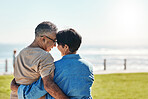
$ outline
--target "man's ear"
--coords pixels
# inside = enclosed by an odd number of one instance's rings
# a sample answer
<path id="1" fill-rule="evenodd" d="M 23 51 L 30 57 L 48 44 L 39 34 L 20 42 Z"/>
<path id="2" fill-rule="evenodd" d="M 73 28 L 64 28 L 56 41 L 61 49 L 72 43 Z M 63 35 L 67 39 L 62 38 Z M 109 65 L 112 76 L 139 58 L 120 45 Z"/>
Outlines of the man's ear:
<path id="1" fill-rule="evenodd" d="M 43 42 L 45 42 L 45 39 L 43 39 Z"/>
<path id="2" fill-rule="evenodd" d="M 41 41 L 45 42 L 45 37 L 43 37 L 45 36 L 41 37 Z"/>

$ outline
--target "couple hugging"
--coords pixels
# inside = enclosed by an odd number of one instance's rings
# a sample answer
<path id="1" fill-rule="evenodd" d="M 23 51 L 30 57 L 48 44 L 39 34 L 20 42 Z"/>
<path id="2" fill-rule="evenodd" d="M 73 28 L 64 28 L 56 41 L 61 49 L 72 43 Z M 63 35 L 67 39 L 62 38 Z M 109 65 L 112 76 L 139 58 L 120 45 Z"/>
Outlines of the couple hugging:
<path id="1" fill-rule="evenodd" d="M 93 83 L 94 79 L 93 72 L 93 67 L 90 63 L 83 59 L 76 53 L 79 48 L 81 44 L 82 37 L 73 29 L 69 29 L 60 31 L 57 34 L 57 29 L 55 25 L 52 23 L 47 21 L 41 23 L 36 27 L 35 32 L 35 38 L 32 44 L 20 51 L 15 60 L 14 71 L 14 78 L 11 83 L 11 94 L 10 99 L 64 99 L 92 99 L 91 94 L 91 87 Z M 58 44 L 57 47 L 63 57 L 59 60 L 55 62 L 53 58 L 49 52 L 53 47 L 56 47 L 56 43 Z"/>

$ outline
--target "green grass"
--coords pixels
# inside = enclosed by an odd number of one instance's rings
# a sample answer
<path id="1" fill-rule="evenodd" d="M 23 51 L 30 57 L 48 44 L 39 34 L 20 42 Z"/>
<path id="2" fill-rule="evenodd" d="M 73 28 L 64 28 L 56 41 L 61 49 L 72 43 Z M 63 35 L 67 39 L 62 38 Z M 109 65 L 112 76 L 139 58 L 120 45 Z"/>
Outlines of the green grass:
<path id="1" fill-rule="evenodd" d="M 13 78 L 13 76 L 11 75 L 3 75 L 5 76 L 0 76 L 0 99 L 10 99 L 10 91 L 11 93 L 10 89 L 10 85 L 11 81 Z"/>
<path id="2" fill-rule="evenodd" d="M 92 90 L 92 95 L 94 99 L 148 99 L 148 73 L 130 73 L 128 74 L 113 74 L 95 75 L 95 79 Z"/>
<path id="3" fill-rule="evenodd" d="M 128 74 L 109 74 L 95 75 L 95 80 L 92 89 L 92 93 L 93 99 L 148 99 L 148 73 L 130 73 Z M 3 76 L 0 76 L 0 99 L 10 99 L 10 83 L 13 78 L 13 76 L 11 75 L 7 75 Z"/>

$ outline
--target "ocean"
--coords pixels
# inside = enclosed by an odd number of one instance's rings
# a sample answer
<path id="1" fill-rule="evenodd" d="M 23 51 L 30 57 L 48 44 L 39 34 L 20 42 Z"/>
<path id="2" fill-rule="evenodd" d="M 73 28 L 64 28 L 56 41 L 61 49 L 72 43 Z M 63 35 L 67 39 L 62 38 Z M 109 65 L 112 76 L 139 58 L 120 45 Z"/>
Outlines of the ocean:
<path id="1" fill-rule="evenodd" d="M 94 71 L 103 70 L 104 68 L 104 59 L 106 59 L 106 70 L 123 70 L 124 68 L 124 59 L 126 59 L 127 70 L 147 70 L 148 72 L 148 48 L 128 48 L 110 47 L 90 45 L 82 45 L 77 53 L 78 53 L 82 56 L 81 57 L 92 63 L 94 67 Z M 17 51 L 16 56 L 20 51 L 20 50 L 26 47 L 28 45 L 22 44 L 0 44 L 0 73 L 4 73 L 5 71 L 5 64 L 6 58 L 8 61 L 8 73 L 13 73 L 13 50 L 16 49 Z M 55 61 L 61 59 L 61 55 L 57 48 L 53 48 L 50 52 L 54 58 Z"/>

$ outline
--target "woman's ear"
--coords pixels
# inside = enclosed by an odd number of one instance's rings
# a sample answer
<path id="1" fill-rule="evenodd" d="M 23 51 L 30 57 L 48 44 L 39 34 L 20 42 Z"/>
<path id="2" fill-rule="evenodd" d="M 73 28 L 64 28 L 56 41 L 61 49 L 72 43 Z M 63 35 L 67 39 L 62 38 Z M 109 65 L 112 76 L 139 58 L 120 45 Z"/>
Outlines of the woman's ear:
<path id="1" fill-rule="evenodd" d="M 69 52 L 69 46 L 65 44 L 64 49 L 64 53 L 66 56 Z"/>
<path id="2" fill-rule="evenodd" d="M 69 50 L 69 46 L 65 44 L 65 46 L 64 46 L 66 50 L 70 51 Z"/>

